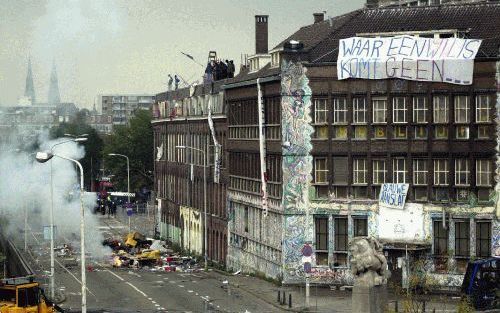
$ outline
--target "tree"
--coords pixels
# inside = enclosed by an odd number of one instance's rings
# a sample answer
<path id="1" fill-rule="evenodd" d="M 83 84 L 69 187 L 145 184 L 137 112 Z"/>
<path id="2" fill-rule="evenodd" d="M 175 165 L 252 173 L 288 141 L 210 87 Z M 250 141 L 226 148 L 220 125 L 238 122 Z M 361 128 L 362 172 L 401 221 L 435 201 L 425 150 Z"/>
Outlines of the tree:
<path id="1" fill-rule="evenodd" d="M 84 170 L 84 183 L 88 188 L 91 184 L 91 180 L 96 178 L 99 171 L 101 156 L 103 148 L 103 141 L 99 136 L 95 129 L 86 123 L 86 115 L 84 110 L 78 112 L 74 120 L 68 123 L 62 123 L 58 126 L 54 127 L 50 130 L 50 137 L 54 139 L 55 138 L 66 137 L 65 134 L 70 134 L 76 136 L 84 134 L 87 134 L 88 140 L 83 143 L 85 147 L 85 155 L 83 159 L 79 160 Z"/>
<path id="2" fill-rule="evenodd" d="M 111 171 L 114 176 L 113 181 L 117 189 L 123 191 L 127 189 L 127 166 L 125 158 L 107 155 L 111 153 L 126 155 L 130 161 L 130 184 L 131 192 L 138 191 L 144 187 L 151 189 L 153 185 L 153 130 L 151 123 L 152 116 L 150 111 L 143 110 L 139 110 L 135 112 L 135 117 L 131 118 L 127 126 L 115 126 L 113 134 L 107 139 L 103 152 L 106 169 Z"/>

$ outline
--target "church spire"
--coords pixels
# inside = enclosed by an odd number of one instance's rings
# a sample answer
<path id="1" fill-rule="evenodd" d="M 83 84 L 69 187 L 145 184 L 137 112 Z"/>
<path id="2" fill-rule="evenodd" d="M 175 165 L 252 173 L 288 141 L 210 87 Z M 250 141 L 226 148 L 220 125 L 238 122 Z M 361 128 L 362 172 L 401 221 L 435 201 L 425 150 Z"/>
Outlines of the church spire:
<path id="1" fill-rule="evenodd" d="M 50 79 L 50 83 L 48 95 L 48 104 L 50 104 L 55 105 L 60 104 L 60 95 L 59 91 L 57 74 L 56 69 L 55 61 L 54 60 Z"/>
<path id="2" fill-rule="evenodd" d="M 34 87 L 32 69 L 31 63 L 31 59 L 29 57 L 28 62 L 28 68 L 26 80 L 25 91 L 24 96 L 29 98 L 31 102 L 33 106 L 36 102 L 35 92 Z"/>

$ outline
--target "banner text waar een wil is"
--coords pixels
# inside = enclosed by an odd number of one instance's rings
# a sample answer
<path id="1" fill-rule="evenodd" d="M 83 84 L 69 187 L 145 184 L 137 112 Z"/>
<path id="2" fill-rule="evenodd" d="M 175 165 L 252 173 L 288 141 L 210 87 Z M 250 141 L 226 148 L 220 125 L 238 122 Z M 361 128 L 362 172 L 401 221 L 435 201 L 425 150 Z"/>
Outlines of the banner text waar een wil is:
<path id="1" fill-rule="evenodd" d="M 472 84 L 474 60 L 482 41 L 478 39 L 444 38 L 423 38 L 405 35 L 392 37 L 378 38 L 352 37 L 340 40 L 337 64 L 337 75 L 339 80 L 350 78 L 371 79 L 382 79 L 395 78 L 418 81 L 441 82 L 464 85 Z"/>

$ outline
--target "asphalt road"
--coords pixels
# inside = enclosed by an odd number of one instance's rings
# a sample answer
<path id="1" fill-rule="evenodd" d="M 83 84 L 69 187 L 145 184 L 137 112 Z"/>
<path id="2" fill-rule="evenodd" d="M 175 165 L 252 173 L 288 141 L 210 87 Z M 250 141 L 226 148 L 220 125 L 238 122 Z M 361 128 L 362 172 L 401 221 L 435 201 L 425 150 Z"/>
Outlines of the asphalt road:
<path id="1" fill-rule="evenodd" d="M 223 284 L 224 276 L 214 272 L 202 272 L 190 273 L 155 271 L 151 269 L 131 269 L 113 268 L 106 264 L 101 262 L 93 265 L 93 269 L 87 272 L 87 307 L 89 312 L 276 312 L 277 308 L 236 287 Z M 59 305 L 70 312 L 77 312 L 81 310 L 81 299 L 80 268 L 78 260 L 72 262 L 56 257 L 56 285 L 58 290 L 62 290 L 66 300 Z M 50 269 L 49 265 L 50 259 L 47 249 L 39 249 L 43 245 L 48 245 L 42 239 L 42 234 L 36 232 L 32 237 L 32 252 L 28 258 L 41 273 Z M 125 232 L 128 228 L 115 219 L 101 216 L 99 231 L 108 234 Z"/>

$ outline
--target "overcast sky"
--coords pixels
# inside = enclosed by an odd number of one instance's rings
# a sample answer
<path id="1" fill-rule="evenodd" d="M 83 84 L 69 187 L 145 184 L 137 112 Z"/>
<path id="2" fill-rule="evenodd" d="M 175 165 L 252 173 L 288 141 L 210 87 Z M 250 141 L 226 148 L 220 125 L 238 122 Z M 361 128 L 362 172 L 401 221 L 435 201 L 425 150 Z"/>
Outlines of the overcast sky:
<path id="1" fill-rule="evenodd" d="M 209 50 L 216 50 L 219 56 L 225 59 L 234 59 L 238 67 L 241 53 L 253 54 L 255 50 L 254 14 L 269 14 L 269 48 L 273 47 L 300 27 L 313 23 L 312 13 L 326 11 L 326 16 L 335 16 L 363 7 L 364 0 L 196 0 L 136 0 L 126 1 L 102 0 L 98 1 L 84 0 L 0 0 L 0 105 L 15 105 L 24 94 L 28 55 L 31 56 L 37 101 L 46 102 L 52 61 L 56 61 L 62 102 L 74 102 L 80 107 L 92 108 L 95 96 L 101 93 L 158 93 L 166 89 L 167 75 L 177 73 L 190 82 L 200 79 L 205 69 L 180 54 L 180 50 L 188 53 L 201 63 L 206 63 Z"/>

